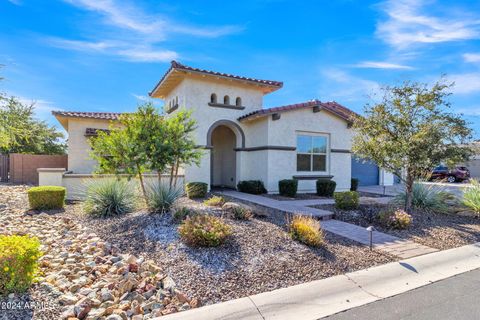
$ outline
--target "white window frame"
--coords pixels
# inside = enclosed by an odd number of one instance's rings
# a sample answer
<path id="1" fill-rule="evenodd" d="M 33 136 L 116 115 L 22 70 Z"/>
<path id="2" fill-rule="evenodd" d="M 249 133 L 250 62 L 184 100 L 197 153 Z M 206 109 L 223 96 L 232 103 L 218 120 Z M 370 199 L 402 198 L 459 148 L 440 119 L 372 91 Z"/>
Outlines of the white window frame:
<path id="1" fill-rule="evenodd" d="M 319 174 L 317 173 L 325 174 L 329 172 L 330 158 L 330 134 L 321 133 L 307 132 L 297 131 L 295 139 L 297 149 L 296 152 L 296 158 L 295 168 L 297 173 L 306 173 Z M 312 153 L 314 152 L 307 153 L 298 151 L 298 143 L 297 145 L 298 136 L 321 137 L 326 138 L 326 153 Z M 298 162 L 297 155 L 299 154 L 310 155 L 310 166 L 311 170 L 307 171 L 298 171 Z M 326 159 L 325 160 L 325 171 L 313 171 L 313 155 L 325 155 Z M 312 141 L 313 144 L 313 138 Z"/>

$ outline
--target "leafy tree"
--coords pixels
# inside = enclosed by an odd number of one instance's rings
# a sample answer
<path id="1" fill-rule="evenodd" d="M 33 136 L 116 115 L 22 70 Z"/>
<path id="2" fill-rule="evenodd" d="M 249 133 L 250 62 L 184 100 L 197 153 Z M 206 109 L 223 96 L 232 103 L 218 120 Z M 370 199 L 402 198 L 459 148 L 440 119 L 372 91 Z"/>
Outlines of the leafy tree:
<path id="1" fill-rule="evenodd" d="M 146 192 L 142 174 L 146 172 L 157 172 L 160 184 L 163 175 L 170 166 L 170 187 L 175 185 L 179 167 L 185 165 L 198 164 L 202 153 L 197 148 L 191 135 L 195 127 L 195 121 L 190 118 L 190 113 L 181 111 L 169 118 L 163 118 L 151 103 L 146 103 L 138 108 L 137 112 L 121 116 L 119 124 L 112 123 L 109 132 L 99 132 L 97 137 L 90 140 L 92 151 L 91 155 L 98 163 L 97 172 L 104 173 L 125 174 L 139 178 L 143 193 L 146 199 Z"/>
<path id="2" fill-rule="evenodd" d="M 35 119 L 34 114 L 34 103 L 28 105 L 23 103 L 15 97 L 9 97 L 4 94 L 0 94 L 0 153 L 20 153 L 43 154 L 64 154 L 66 149 L 66 144 L 60 140 L 65 136 L 55 128 L 42 121 Z"/>
<path id="3" fill-rule="evenodd" d="M 414 181 L 423 176 L 435 166 L 441 163 L 457 163 L 467 160 L 471 154 L 471 150 L 467 143 L 471 138 L 472 131 L 468 126 L 465 120 L 459 115 L 449 112 L 451 105 L 448 100 L 450 85 L 438 82 L 431 87 L 425 84 L 406 82 L 402 85 L 384 88 L 382 101 L 372 106 L 367 104 L 364 116 L 355 117 L 353 127 L 356 132 L 353 141 L 353 152 L 362 158 L 373 160 L 382 168 L 394 173 L 404 182 L 406 191 L 405 210 L 410 212 L 412 205 L 412 193 Z"/>

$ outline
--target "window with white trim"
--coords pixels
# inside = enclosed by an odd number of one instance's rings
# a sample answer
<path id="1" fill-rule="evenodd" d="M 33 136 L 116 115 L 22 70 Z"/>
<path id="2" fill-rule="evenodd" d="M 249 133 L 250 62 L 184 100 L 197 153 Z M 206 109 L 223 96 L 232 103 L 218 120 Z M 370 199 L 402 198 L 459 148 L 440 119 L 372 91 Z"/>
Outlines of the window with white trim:
<path id="1" fill-rule="evenodd" d="M 328 150 L 328 136 L 324 135 L 319 135 L 297 134 L 297 171 L 302 172 L 327 172 Z"/>

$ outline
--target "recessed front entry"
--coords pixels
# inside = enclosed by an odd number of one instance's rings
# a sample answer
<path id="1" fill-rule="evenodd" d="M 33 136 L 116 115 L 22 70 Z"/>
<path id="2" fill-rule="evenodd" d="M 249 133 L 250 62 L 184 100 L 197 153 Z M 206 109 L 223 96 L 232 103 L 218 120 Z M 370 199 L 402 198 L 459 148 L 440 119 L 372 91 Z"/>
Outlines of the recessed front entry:
<path id="1" fill-rule="evenodd" d="M 211 185 L 215 187 L 226 187 L 235 188 L 236 184 L 236 154 L 235 150 L 236 146 L 237 138 L 234 132 L 228 127 L 224 125 L 218 125 L 213 131 L 211 135 L 211 144 L 212 148 L 211 159 Z"/>

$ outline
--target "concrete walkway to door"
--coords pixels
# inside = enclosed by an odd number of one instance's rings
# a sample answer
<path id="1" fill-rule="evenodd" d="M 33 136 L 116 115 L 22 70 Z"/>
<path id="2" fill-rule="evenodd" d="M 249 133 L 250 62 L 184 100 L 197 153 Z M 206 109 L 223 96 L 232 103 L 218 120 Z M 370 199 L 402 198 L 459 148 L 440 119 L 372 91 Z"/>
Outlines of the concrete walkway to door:
<path id="1" fill-rule="evenodd" d="M 329 204 L 333 203 L 331 199 L 303 200 L 281 201 L 261 196 L 249 194 L 231 190 L 218 191 L 217 193 L 233 198 L 253 203 L 262 206 L 293 214 L 298 214 L 311 215 L 325 220 L 321 221 L 322 229 L 360 243 L 366 245 L 370 243 L 369 233 L 365 228 L 341 221 L 330 219 L 334 213 L 330 211 L 308 207 L 306 204 L 310 205 Z M 425 246 L 412 241 L 399 238 L 382 232 L 373 231 L 373 245 L 375 249 L 381 250 L 389 254 L 397 256 L 401 258 L 408 258 L 438 251 L 436 249 Z M 369 198 L 370 201 L 378 199 L 380 203 L 384 203 L 385 198 Z"/>

